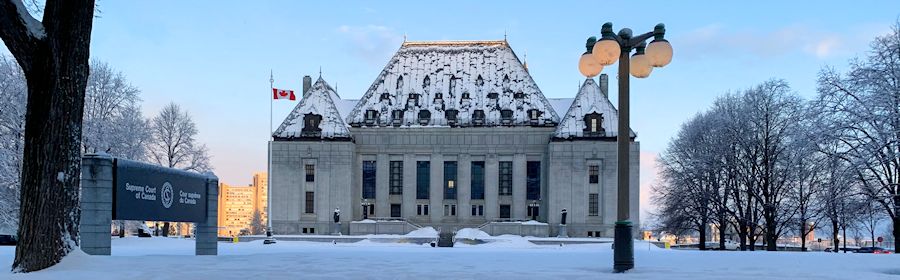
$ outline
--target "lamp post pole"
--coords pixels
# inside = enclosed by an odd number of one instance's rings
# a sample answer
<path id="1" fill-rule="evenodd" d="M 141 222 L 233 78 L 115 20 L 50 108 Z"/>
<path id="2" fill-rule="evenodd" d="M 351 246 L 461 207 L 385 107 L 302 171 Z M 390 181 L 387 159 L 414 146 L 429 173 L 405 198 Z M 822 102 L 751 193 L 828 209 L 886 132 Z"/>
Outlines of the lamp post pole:
<path id="1" fill-rule="evenodd" d="M 672 53 L 671 45 L 664 39 L 665 29 L 664 24 L 659 24 L 651 31 L 634 37 L 630 28 L 622 28 L 617 35 L 612 30 L 612 23 L 606 22 L 602 27 L 601 32 L 602 38 L 598 41 L 593 37 L 589 38 L 586 45 L 587 50 L 579 62 L 579 68 L 582 73 L 589 78 L 598 75 L 602 70 L 603 66 L 612 64 L 618 61 L 618 86 L 619 98 L 618 102 L 617 165 L 617 220 L 614 231 L 614 272 L 622 272 L 632 269 L 634 265 L 633 225 L 630 219 L 631 208 L 630 159 L 630 146 L 632 141 L 630 126 L 630 75 L 640 78 L 648 77 L 653 68 L 665 66 L 671 61 Z M 644 41 L 651 38 L 655 38 L 649 47 Z M 632 50 L 636 50 L 633 59 L 631 55 Z"/>

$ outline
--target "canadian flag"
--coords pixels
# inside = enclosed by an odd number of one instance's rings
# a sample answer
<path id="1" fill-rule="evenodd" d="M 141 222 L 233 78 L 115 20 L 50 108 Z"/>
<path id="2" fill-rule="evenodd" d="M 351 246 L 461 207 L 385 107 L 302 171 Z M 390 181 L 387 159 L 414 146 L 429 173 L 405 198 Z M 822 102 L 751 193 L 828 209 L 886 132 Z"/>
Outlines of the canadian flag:
<path id="1" fill-rule="evenodd" d="M 272 89 L 273 93 L 273 96 L 275 100 L 283 99 L 296 100 L 296 98 L 293 90 L 285 90 L 274 88 Z"/>

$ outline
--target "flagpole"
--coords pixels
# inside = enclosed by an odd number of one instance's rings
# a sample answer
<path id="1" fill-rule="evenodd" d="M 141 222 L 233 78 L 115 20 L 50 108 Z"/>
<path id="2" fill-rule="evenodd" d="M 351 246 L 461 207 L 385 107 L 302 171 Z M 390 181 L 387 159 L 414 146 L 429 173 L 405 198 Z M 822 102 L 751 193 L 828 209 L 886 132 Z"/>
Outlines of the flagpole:
<path id="1" fill-rule="evenodd" d="M 263 244 L 268 244 L 275 243 L 272 230 L 272 215 L 271 200 L 272 194 L 271 190 L 272 176 L 271 169 L 272 161 L 271 152 L 273 137 L 272 125 L 273 123 L 273 111 L 274 88 L 274 79 L 272 70 L 270 68 L 270 91 L 273 95 L 269 97 L 270 103 L 270 117 L 269 132 L 267 144 L 267 203 L 266 207 L 267 221 L 266 233 L 267 237 Z"/>

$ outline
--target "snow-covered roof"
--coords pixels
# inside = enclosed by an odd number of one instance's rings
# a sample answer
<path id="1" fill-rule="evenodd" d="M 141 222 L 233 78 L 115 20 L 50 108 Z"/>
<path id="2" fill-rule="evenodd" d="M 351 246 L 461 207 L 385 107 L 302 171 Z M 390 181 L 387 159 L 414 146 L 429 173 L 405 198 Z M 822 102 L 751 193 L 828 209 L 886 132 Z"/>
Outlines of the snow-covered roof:
<path id="1" fill-rule="evenodd" d="M 319 78 L 312 86 L 275 132 L 273 136 L 282 139 L 314 138 L 331 139 L 341 139 L 345 138 L 349 139 L 351 135 L 347 125 L 343 120 L 342 109 L 346 110 L 347 106 L 345 101 L 341 99 L 334 89 L 327 84 L 320 76 Z M 302 132 L 305 125 L 304 117 L 309 114 L 320 115 L 322 118 L 318 126 L 321 130 L 320 133 Z"/>
<path id="2" fill-rule="evenodd" d="M 506 41 L 437 41 L 433 42 L 404 42 L 345 120 L 351 125 L 420 126 L 419 112 L 424 110 L 430 113 L 426 126 L 450 126 L 445 116 L 446 111 L 453 109 L 458 111 L 456 126 L 472 126 L 473 113 L 477 110 L 484 110 L 484 126 L 509 125 L 554 125 L 559 122 L 559 118 L 551 103 L 547 100 Z M 512 118 L 507 124 L 501 120 L 501 110 L 512 110 Z M 366 122 L 366 113 L 371 110 L 377 111 L 377 121 Z M 402 119 L 394 123 L 392 113 L 395 109 L 403 113 Z M 531 121 L 529 113 L 533 108 L 541 114 L 535 121 Z"/>
<path id="3" fill-rule="evenodd" d="M 561 122 L 557 127 L 554 136 L 556 138 L 568 139 L 585 137 L 584 130 L 586 127 L 584 120 L 586 115 L 594 113 L 600 114 L 601 118 L 601 127 L 605 132 L 592 137 L 614 137 L 618 135 L 618 111 L 608 99 L 608 93 L 603 90 L 594 80 L 589 78 L 582 85 L 578 93 Z M 631 137 L 635 137 L 634 131 L 631 131 Z"/>

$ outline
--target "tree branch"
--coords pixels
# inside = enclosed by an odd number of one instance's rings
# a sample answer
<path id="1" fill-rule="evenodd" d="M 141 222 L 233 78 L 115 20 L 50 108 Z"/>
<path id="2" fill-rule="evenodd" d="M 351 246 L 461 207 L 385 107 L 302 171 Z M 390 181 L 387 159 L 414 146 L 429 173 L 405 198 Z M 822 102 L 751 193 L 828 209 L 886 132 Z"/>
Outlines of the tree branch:
<path id="1" fill-rule="evenodd" d="M 0 0 L 0 37 L 26 73 L 30 72 L 34 54 L 33 53 L 39 44 L 45 41 L 46 35 L 42 23 L 38 21 L 30 15 L 21 0 Z"/>

